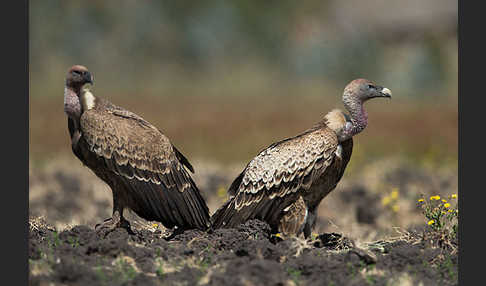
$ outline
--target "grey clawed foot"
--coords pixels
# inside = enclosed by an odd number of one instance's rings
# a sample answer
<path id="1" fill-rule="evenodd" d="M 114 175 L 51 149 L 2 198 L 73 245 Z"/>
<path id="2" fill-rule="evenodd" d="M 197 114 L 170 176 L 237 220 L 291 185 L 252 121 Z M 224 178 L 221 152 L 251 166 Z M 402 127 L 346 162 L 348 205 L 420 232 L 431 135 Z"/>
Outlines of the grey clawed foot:
<path id="1" fill-rule="evenodd" d="M 102 223 L 95 224 L 95 230 L 100 236 L 105 237 L 110 233 L 116 229 L 118 228 L 122 228 L 126 229 L 129 234 L 135 234 L 131 229 L 131 227 L 130 222 L 123 218 L 118 217 L 116 216 L 111 217 L 113 218 L 109 218 L 105 219 Z"/>
<path id="2" fill-rule="evenodd" d="M 175 227 L 177 228 L 174 228 L 172 233 L 168 236 L 164 238 L 164 239 L 168 241 L 171 240 L 178 235 L 183 233 L 184 231 L 183 229 L 179 228 Z"/>

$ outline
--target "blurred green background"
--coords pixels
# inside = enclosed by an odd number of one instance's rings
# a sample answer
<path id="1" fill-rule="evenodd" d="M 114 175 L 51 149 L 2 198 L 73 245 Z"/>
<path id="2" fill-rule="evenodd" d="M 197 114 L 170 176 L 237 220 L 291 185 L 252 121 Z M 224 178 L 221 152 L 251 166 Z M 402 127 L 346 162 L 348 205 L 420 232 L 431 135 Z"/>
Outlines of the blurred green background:
<path id="1" fill-rule="evenodd" d="M 64 80 L 67 70 L 73 64 L 84 64 L 94 75 L 95 83 L 92 89 L 95 95 L 105 98 L 140 115 L 160 128 L 190 160 L 198 159 L 217 162 L 221 164 L 246 162 L 271 143 L 296 134 L 310 127 L 334 107 L 342 108 L 341 97 L 344 86 L 354 78 L 365 77 L 392 90 L 394 99 L 370 101 L 366 106 L 369 113 L 369 126 L 356 138 L 350 170 L 366 161 L 386 156 L 405 156 L 417 163 L 437 166 L 457 164 L 457 105 L 458 91 L 457 1 L 446 0 L 412 1 L 247 1 L 219 1 L 30 1 L 29 61 L 30 79 L 30 157 L 32 162 L 43 162 L 62 155 L 71 156 L 66 117 L 63 112 L 63 96 Z"/>

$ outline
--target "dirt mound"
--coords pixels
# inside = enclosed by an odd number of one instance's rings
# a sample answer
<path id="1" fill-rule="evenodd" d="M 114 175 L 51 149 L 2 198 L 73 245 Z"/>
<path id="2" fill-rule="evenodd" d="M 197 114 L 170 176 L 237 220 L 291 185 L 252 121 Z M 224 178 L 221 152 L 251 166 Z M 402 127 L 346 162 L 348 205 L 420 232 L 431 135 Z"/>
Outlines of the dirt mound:
<path id="1" fill-rule="evenodd" d="M 99 236 L 91 227 L 80 225 L 60 231 L 39 218 L 30 218 L 29 253 L 30 285 L 43 285 L 47 282 L 72 285 L 324 285 L 386 285 L 396 283 L 455 285 L 457 284 L 457 251 L 453 248 L 444 247 L 436 237 L 414 234 L 390 241 L 380 241 L 358 248 L 355 242 L 337 233 L 324 233 L 308 241 L 297 238 L 282 240 L 271 235 L 269 225 L 255 219 L 232 229 L 220 229 L 209 232 L 190 230 L 167 240 L 167 234 L 159 230 L 147 229 L 134 229 L 135 235 L 130 235 L 123 229 L 117 229 L 104 237 Z"/>

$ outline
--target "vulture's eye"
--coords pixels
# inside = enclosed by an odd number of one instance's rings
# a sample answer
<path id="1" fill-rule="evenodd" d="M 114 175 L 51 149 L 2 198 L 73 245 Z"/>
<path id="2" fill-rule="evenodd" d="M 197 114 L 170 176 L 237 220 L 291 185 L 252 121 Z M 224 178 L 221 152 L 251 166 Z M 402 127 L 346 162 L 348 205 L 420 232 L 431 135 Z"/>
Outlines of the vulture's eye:
<path id="1" fill-rule="evenodd" d="M 377 88 L 373 85 L 372 84 L 368 84 L 368 88 L 372 89 L 376 89 Z"/>
<path id="2" fill-rule="evenodd" d="M 81 75 L 81 73 L 79 71 L 75 70 L 72 72 L 77 75 Z"/>

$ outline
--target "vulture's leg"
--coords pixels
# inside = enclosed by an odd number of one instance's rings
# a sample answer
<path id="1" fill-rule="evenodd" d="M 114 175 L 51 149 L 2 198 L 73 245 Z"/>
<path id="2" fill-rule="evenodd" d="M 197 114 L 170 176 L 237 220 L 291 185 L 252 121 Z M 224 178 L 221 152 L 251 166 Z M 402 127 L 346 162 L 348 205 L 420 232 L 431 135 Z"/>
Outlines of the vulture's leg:
<path id="1" fill-rule="evenodd" d="M 95 228 L 97 231 L 105 233 L 105 235 L 117 228 L 125 228 L 129 234 L 135 234 L 131 229 L 130 222 L 123 217 L 123 213 L 124 207 L 119 200 L 117 195 L 113 191 L 113 212 L 112 217 L 104 220 L 104 222 L 96 225 Z"/>
<path id="2" fill-rule="evenodd" d="M 174 231 L 168 236 L 164 238 L 164 239 L 168 241 L 171 240 L 178 235 L 183 233 L 184 231 L 184 229 L 176 227 L 172 230 Z"/>
<path id="3" fill-rule="evenodd" d="M 317 216 L 317 206 L 315 209 L 309 210 L 308 215 L 306 222 L 304 226 L 303 233 L 304 231 L 304 236 L 306 239 L 310 237 L 313 229 L 315 225 Z"/>
<path id="4" fill-rule="evenodd" d="M 134 234 L 131 228 L 130 222 L 123 217 L 123 207 L 120 207 L 113 211 L 113 219 L 115 219 L 117 228 L 118 227 L 125 228 L 130 234 Z"/>

